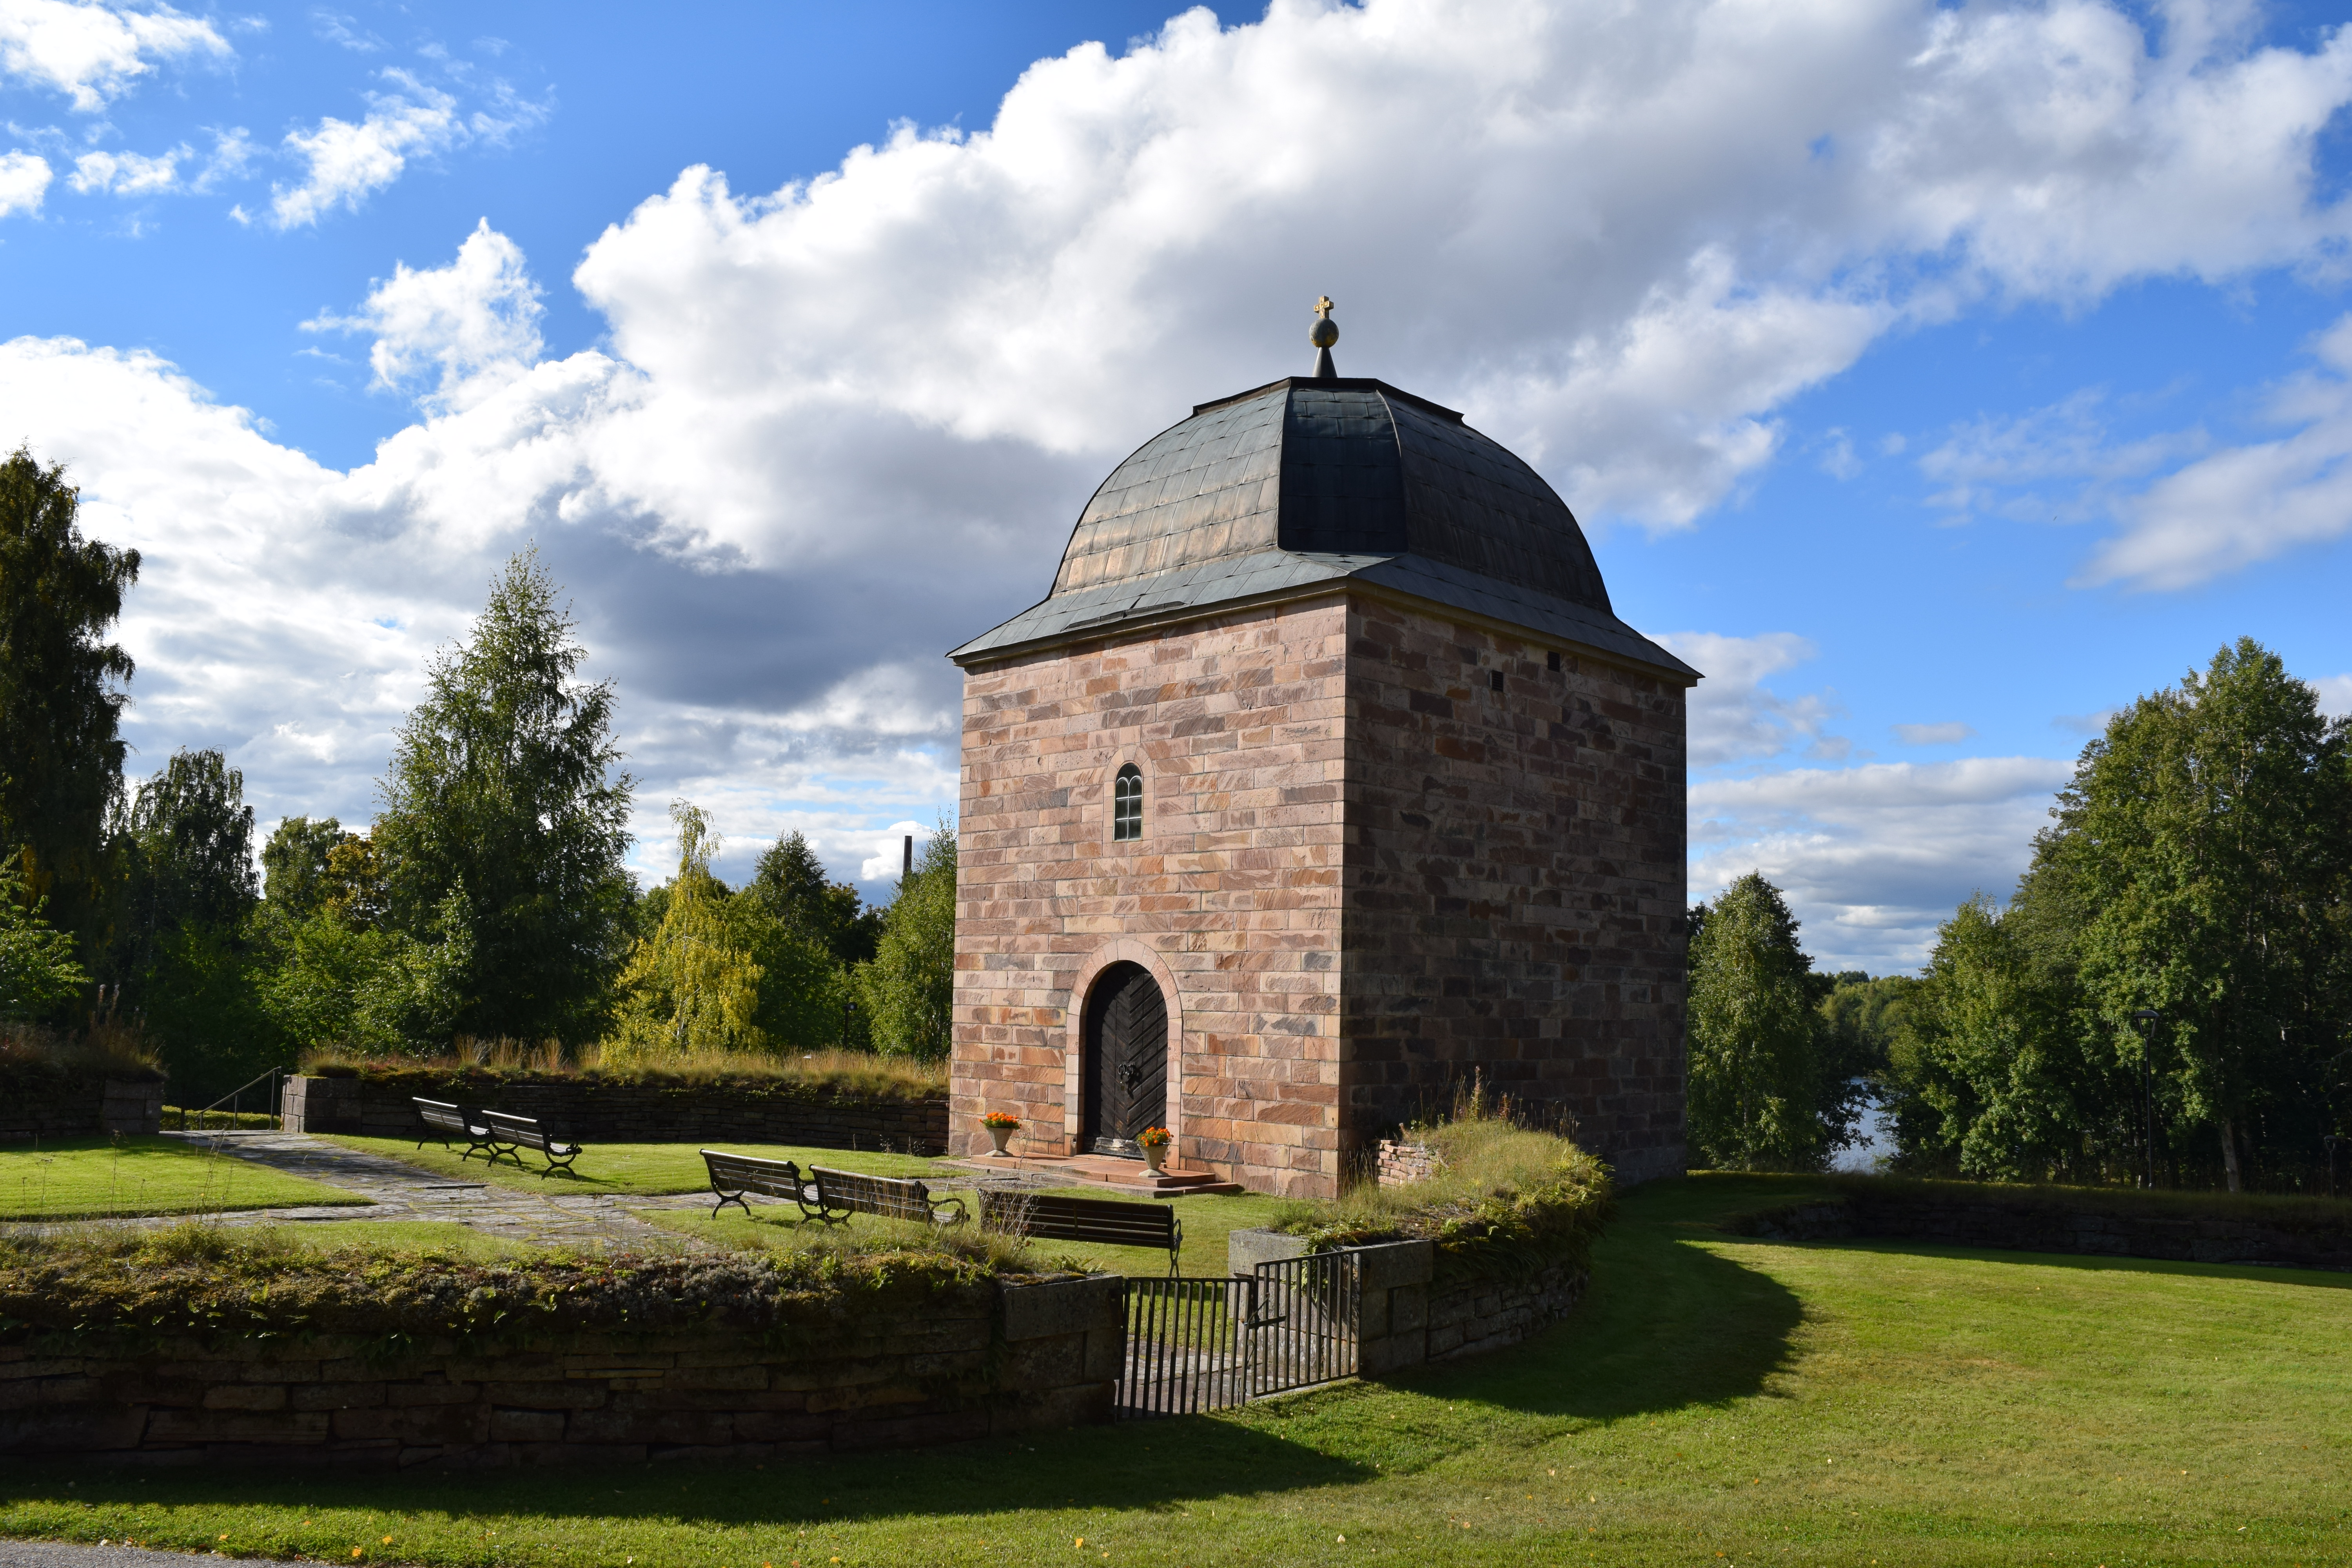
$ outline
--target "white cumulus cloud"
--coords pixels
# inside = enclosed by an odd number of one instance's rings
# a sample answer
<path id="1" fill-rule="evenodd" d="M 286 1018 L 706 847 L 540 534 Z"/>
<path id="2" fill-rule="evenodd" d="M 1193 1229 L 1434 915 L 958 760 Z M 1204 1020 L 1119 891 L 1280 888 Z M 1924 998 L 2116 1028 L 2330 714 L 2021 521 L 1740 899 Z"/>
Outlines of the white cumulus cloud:
<path id="1" fill-rule="evenodd" d="M 1786 698 L 1761 685 L 1766 679 L 1815 658 L 1818 650 L 1809 639 L 1785 631 L 1744 638 L 1708 633 L 1658 633 L 1656 639 L 1706 677 L 1689 695 L 1688 742 L 1691 765 L 1698 770 L 1777 756 L 1801 742 L 1814 757 L 1843 755 L 1847 742 L 1824 731 L 1835 713 L 1832 702 L 1816 693 Z"/>
<path id="2" fill-rule="evenodd" d="M 0 219 L 18 213 L 37 214 L 55 174 L 46 158 L 19 151 L 0 153 Z"/>
<path id="3" fill-rule="evenodd" d="M 1804 946 L 1832 968 L 1858 966 L 1882 973 L 1917 966 L 1932 945 L 1934 928 L 1975 890 L 2004 897 L 2030 858 L 2032 834 L 2045 825 L 2054 792 L 2071 776 L 2072 763 L 2053 758 L 1971 758 L 1933 764 L 1876 763 L 1843 769 L 1795 769 L 1755 778 L 1694 781 L 1691 791 L 1693 898 L 1711 898 L 1738 876 L 1757 869 L 1785 890 L 1805 924 Z"/>
<path id="4" fill-rule="evenodd" d="M 486 217 L 459 247 L 456 260 L 446 268 L 418 269 L 396 263 L 394 277 L 376 285 L 359 311 L 350 316 L 325 315 L 302 324 L 307 331 L 365 331 L 375 336 L 369 356 L 377 385 L 392 390 L 410 385 L 421 373 L 438 374 L 430 396 L 438 408 L 475 401 L 529 370 L 541 355 L 541 290 L 530 276 L 523 253 L 509 238 L 490 229 Z"/>
<path id="5" fill-rule="evenodd" d="M 1977 732 L 1970 725 L 1957 721 L 1927 723 L 1897 723 L 1891 728 L 1899 740 L 1909 745 L 1931 745 L 1956 744 L 1974 737 Z"/>
<path id="6" fill-rule="evenodd" d="M 121 5 L 89 0 L 7 0 L 0 5 L 0 75 L 31 86 L 65 93 L 76 111 L 97 112 L 155 68 L 155 62 L 198 58 L 232 59 L 235 52 L 209 19 L 184 15 L 168 5 Z"/>
<path id="7" fill-rule="evenodd" d="M 380 73 L 388 89 L 366 94 L 370 111 L 356 124 L 329 115 L 312 129 L 289 132 L 283 142 L 287 154 L 306 166 L 300 181 L 272 185 L 271 223 L 280 230 L 316 224 L 336 207 L 354 211 L 370 195 L 397 181 L 413 159 L 428 157 L 477 141 L 497 146 L 547 115 L 547 104 L 520 99 L 503 84 L 492 84 L 489 106 L 464 114 L 456 97 L 398 68 Z"/>
<path id="8" fill-rule="evenodd" d="M 55 340 L 0 344 L 0 427 L 74 465 L 97 532 L 149 552 L 125 627 L 141 661 L 131 732 L 146 752 L 213 742 L 240 761 L 262 808 L 359 814 L 430 647 L 462 629 L 502 555 L 534 540 L 577 600 L 599 667 L 615 674 L 646 799 L 704 798 L 739 845 L 803 824 L 845 870 L 875 854 L 872 823 L 923 824 L 953 796 L 955 677 L 939 655 L 1039 596 L 1084 498 L 1118 458 L 1197 403 L 1307 367 L 1307 302 L 1326 290 L 1340 300 L 1339 364 L 1447 402 L 1540 467 L 1595 526 L 1686 527 L 1772 461 L 1787 402 L 1909 324 L 2030 299 L 2079 305 L 2127 280 L 2325 265 L 2341 248 L 2348 210 L 2313 180 L 2314 139 L 2352 95 L 2352 44 L 2334 31 L 2296 48 L 2252 47 L 2245 6 L 2170 7 L 2161 26 L 2117 5 L 1664 0 L 1650 5 L 1285 1 L 1234 29 L 1193 11 L 1121 55 L 1091 44 L 1030 66 L 982 129 L 898 132 L 781 189 L 738 193 L 718 170 L 688 168 L 590 242 L 570 281 L 609 329 L 602 349 L 545 360 L 524 258 L 486 226 L 444 268 L 402 268 L 333 321 L 371 334 L 377 374 L 421 395 L 421 416 L 349 473 L 317 465 L 159 359 Z M 360 123 L 331 119 L 287 138 L 303 176 L 275 191 L 271 222 L 313 224 L 450 148 L 509 136 L 541 108 L 387 73 Z M 1830 698 L 1776 689 L 1811 647 L 1782 633 L 1682 645 L 1711 676 L 1693 716 L 1695 755 L 1710 766 L 1840 753 Z M 1822 909 L 1915 910 L 1998 855 L 1952 851 L 1928 879 L 1862 805 L 1808 812 L 1725 795 L 1717 846 L 1824 844 Z M 1945 803 L 1938 822 L 2016 817 L 2016 795 Z"/>
<path id="9" fill-rule="evenodd" d="M 68 184 L 78 192 L 139 195 L 172 191 L 180 185 L 179 163 L 193 155 L 193 149 L 184 144 L 152 157 L 132 153 L 94 152 L 78 156 Z"/>

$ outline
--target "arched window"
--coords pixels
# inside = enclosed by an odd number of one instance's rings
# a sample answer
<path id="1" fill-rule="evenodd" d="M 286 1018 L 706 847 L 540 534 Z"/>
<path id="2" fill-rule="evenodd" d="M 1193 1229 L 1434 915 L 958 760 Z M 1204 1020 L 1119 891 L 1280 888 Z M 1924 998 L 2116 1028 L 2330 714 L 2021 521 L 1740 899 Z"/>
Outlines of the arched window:
<path id="1" fill-rule="evenodd" d="M 1115 779 L 1113 797 L 1113 838 L 1118 841 L 1138 840 L 1143 836 L 1143 784 L 1139 770 L 1130 763 L 1120 769 Z"/>

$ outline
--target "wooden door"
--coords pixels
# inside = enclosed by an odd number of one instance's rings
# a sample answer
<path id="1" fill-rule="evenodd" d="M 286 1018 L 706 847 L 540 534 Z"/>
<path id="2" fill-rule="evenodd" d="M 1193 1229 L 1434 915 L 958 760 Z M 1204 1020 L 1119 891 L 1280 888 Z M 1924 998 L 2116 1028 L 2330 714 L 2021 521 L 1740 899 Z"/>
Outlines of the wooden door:
<path id="1" fill-rule="evenodd" d="M 1138 964 L 1124 963 L 1108 967 L 1097 980 L 1086 1005 L 1086 1146 L 1094 1152 L 1141 1159 L 1136 1135 L 1149 1127 L 1165 1125 L 1167 1110 L 1167 1016 L 1164 998 L 1150 973 Z"/>

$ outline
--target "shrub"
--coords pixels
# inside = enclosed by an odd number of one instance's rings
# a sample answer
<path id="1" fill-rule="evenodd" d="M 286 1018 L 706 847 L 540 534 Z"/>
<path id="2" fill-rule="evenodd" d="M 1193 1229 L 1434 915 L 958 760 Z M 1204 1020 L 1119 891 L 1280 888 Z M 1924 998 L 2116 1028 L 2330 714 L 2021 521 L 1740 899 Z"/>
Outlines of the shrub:
<path id="1" fill-rule="evenodd" d="M 1566 1137 L 1517 1124 L 1507 1100 L 1489 1107 L 1475 1087 L 1444 1121 L 1407 1130 L 1407 1136 L 1435 1150 L 1444 1167 L 1431 1179 L 1389 1189 L 1366 1177 L 1352 1184 L 1337 1201 L 1289 1203 L 1277 1210 L 1274 1227 L 1307 1237 L 1313 1251 L 1390 1240 L 1425 1238 L 1435 1243 L 1440 1275 L 1534 1274 L 1561 1265 L 1581 1269 L 1613 1209 L 1613 1194 L 1607 1166 Z"/>
<path id="2" fill-rule="evenodd" d="M 450 1051 L 429 1058 L 369 1057 L 326 1050 L 305 1056 L 301 1070 L 314 1076 L 352 1078 L 423 1091 L 430 1086 L 582 1079 L 606 1083 L 691 1086 L 735 1085 L 755 1093 L 803 1094 L 810 1097 L 875 1100 L 942 1099 L 948 1091 L 946 1065 L 848 1051 L 822 1051 L 792 1057 L 719 1051 L 683 1055 L 651 1065 L 629 1063 L 608 1065 L 594 1046 L 570 1054 L 553 1040 L 534 1046 L 509 1039 L 485 1041 L 461 1037 Z"/>

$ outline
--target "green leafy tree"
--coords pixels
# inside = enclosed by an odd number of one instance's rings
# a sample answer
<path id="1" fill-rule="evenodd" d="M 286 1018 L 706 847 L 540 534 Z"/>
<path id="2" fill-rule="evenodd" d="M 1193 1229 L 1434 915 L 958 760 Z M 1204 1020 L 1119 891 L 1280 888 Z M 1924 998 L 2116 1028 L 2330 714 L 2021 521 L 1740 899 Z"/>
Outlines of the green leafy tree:
<path id="1" fill-rule="evenodd" d="M 743 890 L 763 902 L 778 918 L 814 937 L 842 965 L 848 968 L 874 959 L 882 926 L 878 911 L 864 910 L 856 888 L 830 881 L 803 836 L 796 830 L 780 839 L 761 855 L 752 879 Z"/>
<path id="2" fill-rule="evenodd" d="M 1714 905 L 1696 910 L 1690 952 L 1688 1127 L 1691 1142 L 1713 1165 L 1724 1168 L 1817 1170 L 1847 1131 L 1838 1111 L 1843 1101 L 1842 1086 L 1827 1080 L 1821 1057 L 1822 1023 L 1811 960 L 1797 944 L 1799 927 L 1779 889 L 1753 871 L 1732 884 Z"/>
<path id="3" fill-rule="evenodd" d="M 128 878 L 124 920 L 110 959 L 112 973 L 137 1011 L 184 1096 L 221 1092 L 290 1058 L 259 997 L 263 954 L 255 949 L 246 924 L 258 895 L 252 858 L 253 813 L 242 797 L 242 777 L 216 750 L 181 751 L 135 790 L 120 826 Z"/>
<path id="4" fill-rule="evenodd" d="M 79 996 L 89 977 L 76 959 L 71 936 L 51 928 L 44 918 L 43 901 L 27 896 L 20 868 L 12 861 L 0 861 L 0 1023 L 48 1022 Z"/>
<path id="5" fill-rule="evenodd" d="M 954 831 L 944 824 L 924 845 L 912 875 L 901 880 L 896 900 L 883 911 L 883 929 L 875 960 L 856 972 L 873 1047 L 886 1054 L 902 1054 L 924 1059 L 943 1059 L 951 1050 L 957 872 L 957 847 Z"/>
<path id="6" fill-rule="evenodd" d="M 233 929 L 243 921 L 258 896 L 252 858 L 253 811 L 242 799 L 242 775 L 215 750 L 181 750 L 163 769 L 138 787 L 131 800 L 125 829 L 130 862 L 129 910 L 123 947 L 134 977 L 151 966 L 161 940 L 185 926 Z"/>
<path id="7" fill-rule="evenodd" d="M 2280 1161 L 2314 1158 L 2327 1063 L 2345 1048 L 2347 901 L 2352 891 L 2352 725 L 2322 714 L 2315 691 L 2252 639 L 2242 639 L 2174 688 L 2138 700 L 2085 750 L 2058 809 L 2059 826 L 2045 854 L 2066 867 L 2084 921 L 2076 942 L 2080 981 L 2101 1052 L 2134 1077 L 2151 1044 L 2165 1133 L 2201 1128 L 2231 1192 L 2244 1185 L 2246 1161 L 2268 1129 L 2305 1150 L 2278 1150 Z M 2149 1042 L 2133 1018 L 2146 1007 L 2162 1017 Z"/>
<path id="8" fill-rule="evenodd" d="M 85 963 L 94 963 L 103 943 L 114 877 L 106 828 L 121 797 L 124 747 L 118 727 L 134 663 L 120 646 L 105 640 L 140 570 L 139 553 L 85 538 L 78 527 L 79 495 L 58 465 L 45 468 L 21 447 L 0 463 L 0 852 L 16 858 L 30 899 L 45 904 L 55 925 L 76 937 Z"/>
<path id="9" fill-rule="evenodd" d="M 404 931 L 383 929 L 353 917 L 351 903 L 328 900 L 305 918 L 274 918 L 268 928 L 269 960 L 259 979 L 263 1004 L 277 1029 L 299 1050 L 342 1050 L 356 1054 L 429 1056 L 447 1047 L 464 1007 L 475 962 L 469 944 L 473 921 L 461 891 L 453 891 L 433 921 L 434 940 L 419 940 Z"/>
<path id="10" fill-rule="evenodd" d="M 729 891 L 709 869 L 719 841 L 706 813 L 685 801 L 677 801 L 670 811 L 678 830 L 680 858 L 658 929 L 638 942 L 621 978 L 621 999 L 614 1029 L 605 1046 L 606 1058 L 615 1062 L 651 1063 L 711 1051 L 766 1050 L 770 1043 L 759 1022 L 762 969 L 743 948 L 728 918 Z"/>
<path id="11" fill-rule="evenodd" d="M 402 728 L 372 843 L 382 863 L 389 923 L 419 941 L 444 941 L 451 895 L 462 892 L 471 924 L 466 939 L 473 967 L 457 1027 L 473 1035 L 583 1040 L 601 1036 L 608 1020 L 614 973 L 625 948 L 631 893 L 622 865 L 634 780 L 614 771 L 622 755 L 611 738 L 614 701 L 610 681 L 587 686 L 575 679 L 587 653 L 573 637 L 576 625 L 533 552 L 510 560 L 467 643 L 437 657 L 428 671 L 428 695 Z"/>
<path id="12" fill-rule="evenodd" d="M 2084 1052 L 2068 987 L 2036 959 L 2022 921 L 1979 895 L 1942 925 L 1927 972 L 1911 996 L 1892 1053 L 1891 1076 L 1899 1086 L 1898 1140 L 1906 1166 L 1993 1180 L 2097 1179 L 2098 1151 L 2084 1131 L 2119 1087 Z"/>
<path id="13" fill-rule="evenodd" d="M 330 896 L 330 853 L 348 837 L 337 818 L 294 816 L 283 817 L 261 850 L 264 898 L 280 913 L 298 919 L 315 913 Z"/>

